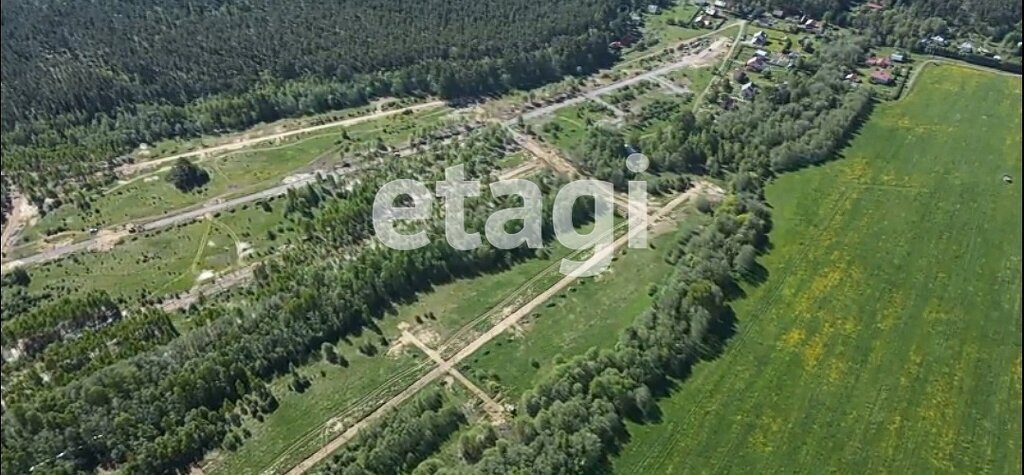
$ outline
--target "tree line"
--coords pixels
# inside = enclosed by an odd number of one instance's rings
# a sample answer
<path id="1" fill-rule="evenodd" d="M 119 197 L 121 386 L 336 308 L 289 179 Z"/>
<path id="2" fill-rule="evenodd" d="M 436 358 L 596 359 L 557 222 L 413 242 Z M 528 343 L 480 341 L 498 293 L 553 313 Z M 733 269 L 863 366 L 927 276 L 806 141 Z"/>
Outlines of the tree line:
<path id="1" fill-rule="evenodd" d="M 13 404 L 3 416 L 4 456 L 2 461 L 4 472 L 24 472 L 29 467 L 63 452 L 65 457 L 51 462 L 55 469 L 72 471 L 117 467 L 124 473 L 166 473 L 183 469 L 241 429 L 239 411 L 261 414 L 276 407 L 271 399 L 258 395 L 266 381 L 318 355 L 322 344 L 378 326 L 374 323 L 393 305 L 437 284 L 499 268 L 536 256 L 534 250 L 525 248 L 505 250 L 486 246 L 470 252 L 457 251 L 445 243 L 443 218 L 428 223 L 431 245 L 412 251 L 397 251 L 361 242 L 339 247 L 334 240 L 313 234 L 291 251 L 261 267 L 243 305 L 211 304 L 202 310 L 206 324 L 162 346 L 142 352 L 63 385 L 36 391 L 28 398 Z M 398 176 L 440 179 L 445 164 L 464 163 L 471 177 L 486 178 L 505 151 L 491 147 L 489 141 L 473 142 L 447 146 L 424 157 L 403 159 L 361 178 L 360 184 L 337 200 L 365 206 L 366 199 L 347 199 L 377 190 L 380 183 Z M 343 211 L 316 212 L 314 219 L 326 220 L 311 229 L 361 229 L 370 219 L 369 212 Z M 468 201 L 467 226 L 480 229 L 495 207 L 512 206 L 485 195 Z M 538 179 L 547 199 L 544 209 L 548 211 L 560 179 L 548 175 Z M 586 222 L 593 207 L 581 201 L 574 211 L 576 222 Z M 422 175 L 410 174 L 405 165 L 424 171 Z M 546 238 L 552 237 L 550 228 L 544 228 Z"/>
<path id="2" fill-rule="evenodd" d="M 526 88 L 609 65 L 616 55 L 607 45 L 633 27 L 627 13 L 650 2 L 634 0 L 576 0 L 538 4 L 522 0 L 448 1 L 372 0 L 332 3 L 254 0 L 141 2 L 120 1 L 75 5 L 49 0 L 19 0 L 6 3 L 3 26 L 2 139 L 5 174 L 39 203 L 75 188 L 109 180 L 112 168 L 140 143 L 241 129 L 255 123 L 361 105 L 376 97 L 433 95 L 450 98 L 496 93 L 513 88 Z"/>

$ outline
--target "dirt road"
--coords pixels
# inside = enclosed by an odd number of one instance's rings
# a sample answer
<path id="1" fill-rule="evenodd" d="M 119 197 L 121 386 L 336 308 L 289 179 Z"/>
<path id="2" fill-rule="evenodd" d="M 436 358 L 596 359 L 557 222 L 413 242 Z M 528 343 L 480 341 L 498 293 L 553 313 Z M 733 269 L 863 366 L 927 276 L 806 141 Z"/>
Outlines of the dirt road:
<path id="1" fill-rule="evenodd" d="M 11 193 L 11 213 L 4 228 L 0 237 L 0 245 L 4 252 L 16 243 L 21 233 L 31 220 L 37 216 L 38 211 L 26 197 L 20 193 L 15 191 Z"/>
<path id="2" fill-rule="evenodd" d="M 448 373 L 482 401 L 485 410 L 495 423 L 500 423 L 504 421 L 505 417 L 505 412 L 503 407 L 488 394 L 467 378 L 460 372 L 452 362 L 444 360 L 439 353 L 429 347 L 418 338 L 407 330 L 403 330 L 401 340 L 412 344 L 425 354 L 441 368 L 445 368 Z"/>
<path id="3" fill-rule="evenodd" d="M 118 174 L 124 176 L 134 175 L 140 171 L 167 164 L 181 158 L 187 158 L 242 149 L 253 145 L 340 126 L 349 126 L 394 115 L 442 106 L 447 104 L 443 101 L 433 101 L 403 108 L 377 112 L 365 115 L 273 134 L 238 141 L 143 162 L 123 165 L 117 169 Z"/>
<path id="4" fill-rule="evenodd" d="M 598 251 L 588 260 L 540 294 L 503 319 L 496 325 L 460 350 L 443 365 L 439 365 L 401 392 L 387 401 L 362 420 L 354 424 L 311 456 L 288 471 L 288 475 L 301 475 L 333 453 L 353 438 L 364 428 L 416 394 L 423 388 L 449 372 L 450 367 L 454 367 L 499 335 L 515 325 L 524 317 L 566 288 L 579 277 L 585 274 L 628 242 L 629 238 L 639 231 L 631 230 L 610 245 Z M 673 199 L 651 215 L 651 225 L 663 218 L 681 204 L 705 192 L 721 193 L 716 186 L 707 182 L 699 182 L 697 185 Z"/>
<path id="5" fill-rule="evenodd" d="M 551 114 L 560 109 L 591 100 L 593 96 L 599 96 L 611 92 L 687 67 L 701 67 L 714 63 L 725 51 L 725 46 L 730 42 L 725 39 L 721 39 L 711 44 L 708 48 L 696 53 L 688 55 L 664 66 L 598 88 L 581 95 L 575 96 L 564 101 L 552 104 L 529 111 L 520 116 L 524 122 Z M 505 122 L 509 125 L 515 125 L 519 119 L 515 118 Z"/>

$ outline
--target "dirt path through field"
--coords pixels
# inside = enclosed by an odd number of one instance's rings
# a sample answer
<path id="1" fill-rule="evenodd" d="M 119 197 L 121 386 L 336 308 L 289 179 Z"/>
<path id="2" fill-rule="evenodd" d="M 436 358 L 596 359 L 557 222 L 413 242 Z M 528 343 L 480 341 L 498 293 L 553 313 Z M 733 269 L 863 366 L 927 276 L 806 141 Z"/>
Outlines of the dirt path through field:
<path id="1" fill-rule="evenodd" d="M 353 438 L 364 428 L 416 394 L 422 389 L 446 374 L 454 367 L 492 340 L 517 324 L 524 317 L 566 288 L 578 278 L 613 255 L 618 249 L 625 245 L 638 230 L 631 230 L 611 244 L 595 252 L 593 256 L 563 278 L 503 319 L 497 324 L 464 347 L 451 358 L 434 368 L 403 391 L 387 401 L 366 417 L 350 427 L 311 456 L 288 471 L 288 475 L 301 475 L 326 458 Z M 680 205 L 704 193 L 718 194 L 722 192 L 716 185 L 702 181 L 670 201 L 651 215 L 651 224 L 655 224 Z"/>
<path id="2" fill-rule="evenodd" d="M 257 144 L 335 127 L 353 125 L 394 115 L 446 105 L 444 101 L 433 101 L 403 108 L 376 112 L 365 115 L 292 130 L 238 141 L 143 162 L 123 165 L 117 169 L 118 174 L 124 176 L 133 175 L 143 170 L 167 164 L 181 158 L 187 158 L 241 149 Z"/>

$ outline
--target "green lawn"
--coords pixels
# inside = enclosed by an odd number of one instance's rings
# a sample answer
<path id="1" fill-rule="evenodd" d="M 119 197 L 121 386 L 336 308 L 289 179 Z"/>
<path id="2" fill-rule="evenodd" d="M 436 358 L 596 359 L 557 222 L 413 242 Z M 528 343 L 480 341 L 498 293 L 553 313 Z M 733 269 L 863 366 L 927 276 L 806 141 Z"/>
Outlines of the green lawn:
<path id="1" fill-rule="evenodd" d="M 749 296 L 735 304 L 740 329 L 719 360 L 700 365 L 671 397 L 662 401 L 663 423 L 630 427 L 631 441 L 615 462 L 620 473 L 755 472 L 1020 473 L 1021 465 L 1021 79 L 944 65 L 925 71 L 912 92 L 903 101 L 881 104 L 838 161 L 781 177 L 766 190 L 774 210 L 773 249 L 762 261 L 768 272 L 767 282 L 747 289 Z M 1013 176 L 1014 184 L 1003 184 L 1003 173 Z"/>
<path id="2" fill-rule="evenodd" d="M 671 8 L 662 10 L 657 14 L 648 16 L 645 22 L 644 35 L 658 38 L 660 46 L 674 46 L 678 42 L 709 32 L 709 30 L 696 29 L 678 25 L 687 25 L 693 16 L 701 8 L 687 0 L 682 0 Z M 677 25 L 670 25 L 669 20 L 674 21 Z"/>
<path id="3" fill-rule="evenodd" d="M 481 382 L 483 387 L 493 393 L 501 393 L 507 401 L 516 401 L 524 391 L 534 386 L 538 379 L 553 368 L 559 355 L 567 359 L 596 347 L 609 347 L 615 343 L 623 329 L 634 321 L 652 303 L 648 292 L 651 287 L 664 279 L 672 266 L 664 260 L 679 234 L 670 232 L 652 238 L 653 249 L 628 249 L 618 252 L 610 271 L 597 276 L 580 279 L 522 321 L 518 329 L 494 339 L 463 363 L 462 368 L 467 375 Z M 678 232 L 689 232 L 703 221 L 702 217 L 689 212 Z"/>

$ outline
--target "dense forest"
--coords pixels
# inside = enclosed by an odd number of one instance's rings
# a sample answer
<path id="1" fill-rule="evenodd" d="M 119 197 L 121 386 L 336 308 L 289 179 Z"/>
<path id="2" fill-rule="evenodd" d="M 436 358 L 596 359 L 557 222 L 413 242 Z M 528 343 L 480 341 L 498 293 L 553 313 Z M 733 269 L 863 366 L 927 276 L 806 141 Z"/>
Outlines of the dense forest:
<path id="1" fill-rule="evenodd" d="M 95 180 L 94 174 L 107 171 L 117 157 L 139 145 L 170 137 L 214 133 L 272 120 L 363 104 L 376 97 L 431 94 L 448 98 L 499 92 L 514 87 L 529 87 L 607 65 L 616 57 L 607 44 L 634 26 L 626 20 L 636 0 L 574 0 L 555 2 L 502 1 L 366 0 L 343 2 L 275 2 L 263 0 L 66 3 L 52 0 L 17 0 L 5 3 L 2 30 L 2 141 L 5 172 L 38 202 L 59 192 L 68 177 Z"/>

